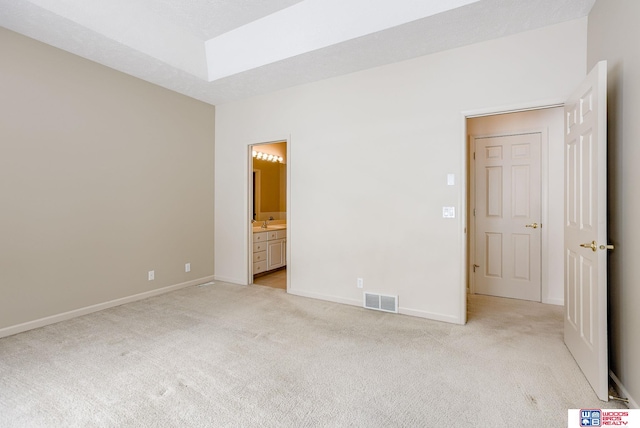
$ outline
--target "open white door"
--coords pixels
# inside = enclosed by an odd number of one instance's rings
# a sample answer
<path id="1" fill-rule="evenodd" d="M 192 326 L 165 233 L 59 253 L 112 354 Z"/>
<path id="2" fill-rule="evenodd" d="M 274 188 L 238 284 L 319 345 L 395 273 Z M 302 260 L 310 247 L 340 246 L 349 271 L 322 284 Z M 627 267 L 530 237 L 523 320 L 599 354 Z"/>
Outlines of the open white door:
<path id="1" fill-rule="evenodd" d="M 565 199 L 565 303 L 564 336 L 565 343 L 599 398 L 608 402 L 608 375 L 607 304 L 607 239 L 606 117 L 607 63 L 603 61 L 598 63 L 565 104 Z"/>

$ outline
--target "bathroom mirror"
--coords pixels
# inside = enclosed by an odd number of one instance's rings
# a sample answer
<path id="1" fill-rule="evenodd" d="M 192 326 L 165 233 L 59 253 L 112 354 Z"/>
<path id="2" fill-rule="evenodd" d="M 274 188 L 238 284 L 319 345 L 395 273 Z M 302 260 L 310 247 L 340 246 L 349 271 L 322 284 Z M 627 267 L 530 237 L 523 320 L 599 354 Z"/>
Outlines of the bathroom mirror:
<path id="1" fill-rule="evenodd" d="M 275 155 L 283 158 L 283 163 L 260 159 L 253 157 L 253 219 L 257 221 L 262 221 L 267 220 L 271 217 L 276 220 L 286 220 L 286 191 L 287 187 L 286 178 L 286 164 L 284 163 L 286 154 L 286 143 L 277 143 L 258 145 L 252 147 L 253 151 Z"/>

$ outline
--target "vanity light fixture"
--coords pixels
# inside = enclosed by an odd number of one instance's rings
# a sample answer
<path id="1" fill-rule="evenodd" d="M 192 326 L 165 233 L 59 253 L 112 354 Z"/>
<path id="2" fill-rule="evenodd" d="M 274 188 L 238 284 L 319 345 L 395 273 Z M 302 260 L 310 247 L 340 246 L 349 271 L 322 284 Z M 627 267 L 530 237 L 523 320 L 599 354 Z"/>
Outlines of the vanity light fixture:
<path id="1" fill-rule="evenodd" d="M 274 156 L 276 155 L 261 153 L 263 152 L 252 151 L 252 156 L 256 159 L 282 163 L 284 159 L 280 156 Z"/>

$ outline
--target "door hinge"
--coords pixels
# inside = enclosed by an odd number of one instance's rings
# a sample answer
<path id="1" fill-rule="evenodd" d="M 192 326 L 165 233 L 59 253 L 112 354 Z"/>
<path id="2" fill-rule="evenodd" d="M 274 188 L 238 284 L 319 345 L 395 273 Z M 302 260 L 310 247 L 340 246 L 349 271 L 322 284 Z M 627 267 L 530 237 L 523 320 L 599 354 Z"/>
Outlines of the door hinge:
<path id="1" fill-rule="evenodd" d="M 474 161 L 476 158 L 476 154 L 477 153 L 473 152 L 473 157 Z"/>
<path id="2" fill-rule="evenodd" d="M 473 211 L 473 215 L 475 218 L 476 214 L 476 210 L 474 207 Z"/>

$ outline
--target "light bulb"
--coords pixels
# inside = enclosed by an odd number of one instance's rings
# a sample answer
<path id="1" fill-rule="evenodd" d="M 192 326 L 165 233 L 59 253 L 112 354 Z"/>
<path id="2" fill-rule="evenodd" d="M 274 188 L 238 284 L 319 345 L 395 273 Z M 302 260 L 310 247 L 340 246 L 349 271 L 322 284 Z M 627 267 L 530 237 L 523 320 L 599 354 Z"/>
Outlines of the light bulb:
<path id="1" fill-rule="evenodd" d="M 256 151 L 252 151 L 252 156 L 255 158 L 257 156 L 257 152 Z"/>

